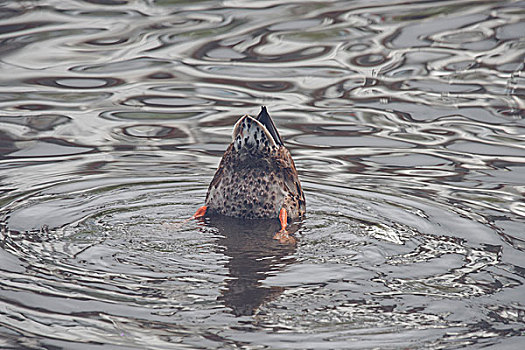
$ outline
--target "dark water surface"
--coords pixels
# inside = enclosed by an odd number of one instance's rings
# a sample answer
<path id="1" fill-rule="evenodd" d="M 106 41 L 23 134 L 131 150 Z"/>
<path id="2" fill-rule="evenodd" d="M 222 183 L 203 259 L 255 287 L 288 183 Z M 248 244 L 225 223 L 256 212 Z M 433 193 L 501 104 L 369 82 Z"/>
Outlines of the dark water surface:
<path id="1" fill-rule="evenodd" d="M 348 349 L 461 348 L 520 349 L 525 342 L 525 131 L 524 113 L 525 1 L 239 1 L 101 0 L 71 1 L 0 1 L 0 256 L 0 348 L 61 349 L 235 349 Z M 234 122 L 244 113 L 255 114 L 266 104 L 297 164 L 307 199 L 307 217 L 293 225 L 297 246 L 281 245 L 272 239 L 279 221 L 245 222 L 225 219 L 183 222 L 203 203 L 208 184 L 228 143 Z"/>

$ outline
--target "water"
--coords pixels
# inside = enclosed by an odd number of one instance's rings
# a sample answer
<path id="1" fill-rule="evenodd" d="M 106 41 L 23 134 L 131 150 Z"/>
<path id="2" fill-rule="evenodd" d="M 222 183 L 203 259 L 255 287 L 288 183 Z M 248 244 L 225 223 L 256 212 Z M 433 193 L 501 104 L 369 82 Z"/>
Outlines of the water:
<path id="1" fill-rule="evenodd" d="M 518 349 L 525 340 L 525 133 L 524 112 L 525 1 L 431 1 L 407 3 L 392 1 L 123 1 L 48 1 L 4 1 L 0 3 L 0 221 L 0 347 L 40 349 L 236 349 L 348 349 L 463 348 Z M 280 245 L 271 238 L 279 227 L 278 221 L 245 222 L 228 219 L 183 222 L 204 202 L 207 186 L 230 139 L 232 125 L 244 113 L 257 114 L 261 105 L 266 105 L 295 160 L 307 199 L 307 217 L 291 225 L 298 245 Z"/>

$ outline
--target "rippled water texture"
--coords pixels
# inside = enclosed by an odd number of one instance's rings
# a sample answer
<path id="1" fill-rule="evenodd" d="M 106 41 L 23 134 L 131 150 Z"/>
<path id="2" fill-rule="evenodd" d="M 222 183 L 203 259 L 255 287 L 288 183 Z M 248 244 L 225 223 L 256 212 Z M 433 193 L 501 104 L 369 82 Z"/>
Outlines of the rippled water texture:
<path id="1" fill-rule="evenodd" d="M 46 349 L 238 349 L 390 349 L 521 348 L 525 341 L 525 131 L 524 114 L 525 1 L 248 1 L 102 0 L 68 1 L 0 1 L 0 348 Z M 232 125 L 243 113 L 255 114 L 266 104 L 295 160 L 307 199 L 307 217 L 291 225 L 298 245 L 282 245 L 271 238 L 279 227 L 278 220 L 245 222 L 224 218 L 185 222 L 204 201 L 207 186 L 230 139 Z"/>

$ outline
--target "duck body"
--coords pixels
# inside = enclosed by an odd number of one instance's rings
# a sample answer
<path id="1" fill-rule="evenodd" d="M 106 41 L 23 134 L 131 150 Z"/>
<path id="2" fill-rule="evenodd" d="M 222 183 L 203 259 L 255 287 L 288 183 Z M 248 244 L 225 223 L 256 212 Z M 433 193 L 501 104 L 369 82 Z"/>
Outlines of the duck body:
<path id="1" fill-rule="evenodd" d="M 246 115 L 241 117 L 235 125 L 233 130 L 232 141 L 223 156 L 217 171 L 209 186 L 204 207 L 200 209 L 202 215 L 198 216 L 218 214 L 245 219 L 270 218 L 279 218 L 284 231 L 287 219 L 295 219 L 304 215 L 306 208 L 305 200 L 295 165 L 290 153 L 284 145 L 266 108 L 262 107 L 260 114 L 256 118 Z"/>

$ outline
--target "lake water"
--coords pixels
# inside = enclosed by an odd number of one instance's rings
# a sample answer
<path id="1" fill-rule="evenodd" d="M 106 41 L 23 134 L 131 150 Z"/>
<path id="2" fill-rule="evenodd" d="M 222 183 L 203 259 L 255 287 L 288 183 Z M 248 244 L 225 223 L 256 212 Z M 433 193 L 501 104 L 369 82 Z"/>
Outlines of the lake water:
<path id="1" fill-rule="evenodd" d="M 0 1 L 0 342 L 1 349 L 453 349 L 461 348 L 518 349 L 525 343 L 525 76 L 525 1 L 244 1 L 96 0 L 74 1 Z M 307 216 L 291 226 L 297 245 L 282 245 L 271 238 L 279 227 L 278 220 L 247 222 L 224 218 L 185 222 L 204 201 L 208 185 L 230 140 L 233 123 L 244 114 L 256 115 L 261 105 L 266 105 L 295 160 L 306 196 Z"/>

